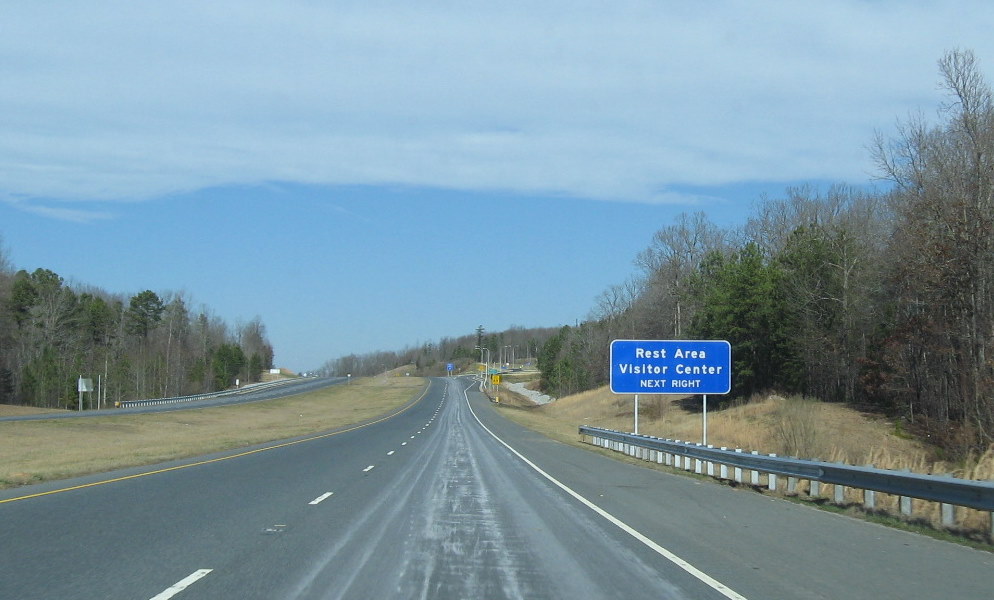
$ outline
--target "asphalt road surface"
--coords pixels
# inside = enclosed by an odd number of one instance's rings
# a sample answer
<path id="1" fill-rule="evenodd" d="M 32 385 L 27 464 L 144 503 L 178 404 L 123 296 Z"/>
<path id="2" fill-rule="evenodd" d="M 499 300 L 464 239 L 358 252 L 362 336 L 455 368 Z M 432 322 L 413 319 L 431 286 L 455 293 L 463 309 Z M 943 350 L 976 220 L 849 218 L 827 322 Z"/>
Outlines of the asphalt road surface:
<path id="1" fill-rule="evenodd" d="M 433 379 L 421 400 L 397 416 L 357 428 L 195 460 L 0 492 L 0 598 L 202 599 L 375 598 L 753 598 L 990 598 L 994 557 L 988 554 L 687 477 L 658 472 L 550 441 L 506 420 L 464 379 Z"/>

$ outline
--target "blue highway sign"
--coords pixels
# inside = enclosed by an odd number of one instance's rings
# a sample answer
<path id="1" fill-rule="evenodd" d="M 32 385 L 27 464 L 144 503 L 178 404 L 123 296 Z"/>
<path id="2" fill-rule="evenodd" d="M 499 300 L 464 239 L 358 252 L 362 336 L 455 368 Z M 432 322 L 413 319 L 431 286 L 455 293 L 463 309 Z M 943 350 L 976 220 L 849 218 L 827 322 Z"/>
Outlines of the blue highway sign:
<path id="1" fill-rule="evenodd" d="M 610 386 L 612 392 L 618 394 L 728 394 L 731 389 L 731 348 L 729 342 L 720 340 L 614 340 L 611 344 L 611 363 Z"/>

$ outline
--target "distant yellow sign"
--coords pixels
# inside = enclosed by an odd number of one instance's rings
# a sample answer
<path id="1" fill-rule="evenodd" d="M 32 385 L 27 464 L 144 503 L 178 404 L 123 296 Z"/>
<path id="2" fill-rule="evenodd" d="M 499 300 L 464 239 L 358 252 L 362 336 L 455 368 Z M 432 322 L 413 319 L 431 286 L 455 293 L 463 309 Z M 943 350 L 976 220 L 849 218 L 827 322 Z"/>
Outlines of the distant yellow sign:
<path id="1" fill-rule="evenodd" d="M 478 364 L 478 371 L 482 372 L 486 370 L 486 366 L 483 364 Z"/>
<path id="2" fill-rule="evenodd" d="M 501 382 L 501 375 L 499 374 L 493 374 L 495 375 L 491 375 L 491 383 L 495 385 L 499 385 Z"/>

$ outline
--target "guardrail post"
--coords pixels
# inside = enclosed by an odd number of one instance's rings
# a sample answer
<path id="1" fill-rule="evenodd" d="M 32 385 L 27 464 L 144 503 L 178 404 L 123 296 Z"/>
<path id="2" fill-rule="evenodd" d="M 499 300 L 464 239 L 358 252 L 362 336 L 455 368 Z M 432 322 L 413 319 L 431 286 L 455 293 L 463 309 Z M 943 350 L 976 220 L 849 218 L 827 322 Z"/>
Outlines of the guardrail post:
<path id="1" fill-rule="evenodd" d="M 871 510 L 875 508 L 875 491 L 871 490 L 864 490 L 864 507 Z"/>
<path id="2" fill-rule="evenodd" d="M 941 503 L 941 519 L 943 527 L 953 527 L 955 524 L 955 506 L 950 504 Z"/>
<path id="3" fill-rule="evenodd" d="M 733 474 L 734 472 L 734 481 L 740 484 L 742 483 L 743 476 L 743 472 L 741 467 L 734 467 Z M 734 451 L 741 454 L 744 450 L 738 448 Z"/>
<path id="4" fill-rule="evenodd" d="M 714 478 L 715 473 L 714 462 L 710 461 L 706 461 L 706 465 L 707 475 Z M 708 445 L 707 448 L 712 449 L 715 447 L 712 445 Z"/>
<path id="5" fill-rule="evenodd" d="M 816 480 L 810 480 L 809 483 L 810 487 L 809 494 L 810 497 L 816 497 L 820 496 L 820 482 Z"/>
<path id="6" fill-rule="evenodd" d="M 774 473 L 768 473 L 768 489 L 771 491 L 777 491 L 777 475 Z M 777 455 L 772 453 L 768 455 L 775 458 Z"/>
<path id="7" fill-rule="evenodd" d="M 789 493 L 795 493 L 797 484 L 797 478 L 792 476 L 788 476 L 787 491 Z"/>
<path id="8" fill-rule="evenodd" d="M 665 454 L 664 452 L 665 464 L 667 466 L 672 466 L 673 462 L 673 457 L 674 455 L 668 452 L 666 452 Z"/>
<path id="9" fill-rule="evenodd" d="M 758 470 L 751 470 L 751 484 L 755 486 L 760 486 L 760 474 Z M 751 451 L 750 454 L 759 456 L 759 451 Z"/>
<path id="10" fill-rule="evenodd" d="M 912 498 L 905 496 L 900 496 L 899 502 L 900 506 L 900 512 L 905 516 L 912 516 Z"/>
<path id="11" fill-rule="evenodd" d="M 694 458 L 694 472 L 697 474 L 702 474 L 703 472 L 703 467 L 702 460 L 698 458 Z"/>
<path id="12" fill-rule="evenodd" d="M 722 463 L 720 466 L 720 478 L 727 480 L 728 478 L 728 466 Z M 721 447 L 721 450 L 727 451 L 727 447 Z"/>
<path id="13" fill-rule="evenodd" d="M 842 505 L 844 502 L 844 497 L 845 487 L 838 484 L 833 485 L 834 491 L 834 500 L 835 504 Z"/>

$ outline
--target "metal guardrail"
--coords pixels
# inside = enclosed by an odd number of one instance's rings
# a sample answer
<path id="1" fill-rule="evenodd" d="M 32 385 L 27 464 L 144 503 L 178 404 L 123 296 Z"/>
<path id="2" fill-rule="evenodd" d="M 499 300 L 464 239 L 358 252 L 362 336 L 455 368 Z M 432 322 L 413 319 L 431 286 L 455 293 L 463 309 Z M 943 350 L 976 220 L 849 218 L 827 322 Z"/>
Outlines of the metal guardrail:
<path id="1" fill-rule="evenodd" d="M 148 399 L 125 401 L 120 402 L 120 407 L 124 408 L 153 406 L 196 401 L 257 391 L 266 389 L 294 381 L 292 378 L 287 380 L 279 380 L 258 384 L 251 384 L 238 389 L 184 396 L 154 399 Z"/>
<path id="2" fill-rule="evenodd" d="M 915 473 L 783 457 L 716 448 L 709 446 L 580 425 L 579 434 L 592 438 L 593 444 L 627 452 L 629 448 L 611 447 L 620 444 L 698 460 L 705 462 L 840 486 L 886 493 L 907 498 L 914 498 L 987 511 L 994 511 L 994 482 L 966 480 L 953 477 L 919 474 Z"/>

